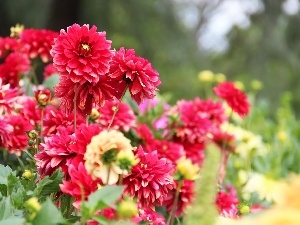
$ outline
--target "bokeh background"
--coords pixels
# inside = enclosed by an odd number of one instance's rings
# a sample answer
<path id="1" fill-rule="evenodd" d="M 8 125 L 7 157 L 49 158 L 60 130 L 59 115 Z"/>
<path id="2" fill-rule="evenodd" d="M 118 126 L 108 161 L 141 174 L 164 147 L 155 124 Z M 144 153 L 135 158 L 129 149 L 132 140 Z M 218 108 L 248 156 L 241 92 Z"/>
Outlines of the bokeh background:
<path id="1" fill-rule="evenodd" d="M 246 91 L 251 81 L 257 79 L 263 82 L 264 86 L 263 90 L 259 92 L 259 98 L 265 99 L 271 109 L 275 109 L 278 104 L 280 95 L 284 92 L 290 92 L 294 109 L 300 116 L 300 58 L 300 17 L 299 10 L 300 4 L 298 0 L 179 0 L 0 0 L 0 36 L 7 36 L 10 32 L 10 27 L 18 23 L 24 24 L 28 28 L 44 28 L 56 30 L 65 29 L 74 23 L 96 25 L 99 31 L 106 31 L 108 39 L 113 40 L 113 47 L 117 49 L 121 46 L 135 49 L 138 55 L 145 57 L 151 61 L 155 69 L 159 71 L 163 82 L 159 89 L 163 93 L 172 93 L 172 101 L 182 98 L 191 98 L 201 95 L 203 86 L 197 79 L 197 74 L 202 70 L 210 70 L 216 73 L 224 73 L 229 80 L 239 80 L 245 83 Z"/>

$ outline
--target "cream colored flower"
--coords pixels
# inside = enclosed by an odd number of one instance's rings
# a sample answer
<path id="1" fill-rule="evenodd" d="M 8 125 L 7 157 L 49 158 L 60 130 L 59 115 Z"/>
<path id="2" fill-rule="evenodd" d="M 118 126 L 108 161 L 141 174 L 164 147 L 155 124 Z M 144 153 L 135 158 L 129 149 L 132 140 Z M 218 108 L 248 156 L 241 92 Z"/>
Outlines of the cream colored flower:
<path id="1" fill-rule="evenodd" d="M 90 173 L 94 179 L 97 178 L 101 178 L 104 184 L 115 184 L 119 178 L 119 174 L 122 174 L 123 172 L 116 163 L 117 159 L 117 156 L 120 151 L 132 151 L 133 149 L 130 143 L 130 140 L 125 137 L 121 132 L 114 130 L 108 131 L 106 130 L 101 132 L 97 135 L 92 138 L 90 144 L 87 145 L 86 152 L 84 156 L 85 162 L 85 167 L 88 173 Z"/>
<path id="2" fill-rule="evenodd" d="M 176 166 L 178 173 L 184 178 L 182 179 L 193 180 L 197 179 L 199 170 L 199 168 L 196 164 L 195 166 L 190 159 L 185 159 L 187 158 L 183 157 L 177 162 L 177 168 Z"/>

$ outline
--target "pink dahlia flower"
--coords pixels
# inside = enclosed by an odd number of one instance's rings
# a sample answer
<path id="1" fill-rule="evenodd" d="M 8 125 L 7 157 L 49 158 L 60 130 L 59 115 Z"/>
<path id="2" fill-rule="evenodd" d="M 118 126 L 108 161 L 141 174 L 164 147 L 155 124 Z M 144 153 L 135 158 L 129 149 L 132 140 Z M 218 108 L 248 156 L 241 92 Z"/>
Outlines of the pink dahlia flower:
<path id="1" fill-rule="evenodd" d="M 111 47 L 111 41 L 106 40 L 106 32 L 97 32 L 96 26 L 94 26 L 90 29 L 88 24 L 82 26 L 75 24 L 68 27 L 66 31 L 62 29 L 59 36 L 54 40 L 54 44 L 50 54 L 53 56 L 53 64 L 60 74 L 68 76 L 74 83 L 87 81 L 97 83 L 99 80 L 101 75 L 105 75 L 109 69 L 109 63 L 113 55 L 110 49 Z"/>
<path id="2" fill-rule="evenodd" d="M 232 82 L 223 82 L 218 85 L 218 86 L 213 88 L 214 91 L 217 96 L 225 100 L 230 107 L 231 107 L 233 111 L 237 113 L 242 117 L 248 114 L 250 109 L 250 103 L 248 102 L 247 95 L 243 92 L 237 88 L 236 88 Z"/>
<path id="3" fill-rule="evenodd" d="M 8 143 L 7 143 L 9 139 L 9 137 L 13 131 L 13 127 L 8 122 L 5 118 L 0 117 L 0 147 L 5 148 L 6 148 Z"/>
<path id="4" fill-rule="evenodd" d="M 132 49 L 124 50 L 126 49 L 122 48 L 116 52 L 113 58 L 110 66 L 110 70 L 108 75 L 111 79 L 119 82 L 119 86 L 117 88 L 119 93 L 123 93 L 126 87 L 128 86 L 132 99 L 139 104 L 143 101 L 144 98 L 153 99 L 157 90 L 157 86 L 161 83 L 158 72 L 152 68 L 151 63 L 147 60 L 141 57 L 136 56 L 135 51 Z"/>
<path id="5" fill-rule="evenodd" d="M 8 113 L 12 113 L 10 112 L 14 111 L 14 107 L 16 106 L 16 101 L 18 97 L 18 89 L 16 88 L 11 88 L 9 84 L 5 84 L 5 86 L 2 82 L 2 80 L 0 77 L 0 115 L 1 115 Z"/>
<path id="6" fill-rule="evenodd" d="M 168 163 L 166 159 L 158 157 L 157 150 L 150 153 L 145 153 L 141 146 L 137 153 L 139 159 L 139 163 L 133 167 L 130 174 L 124 178 L 125 192 L 126 193 L 137 198 L 142 207 L 153 207 L 155 203 L 161 204 L 167 196 L 168 192 L 174 188 L 174 181 L 172 176 L 173 170 L 173 165 Z"/>
<path id="7" fill-rule="evenodd" d="M 60 184 L 60 188 L 63 193 L 70 195 L 75 198 L 75 202 L 72 204 L 77 208 L 79 208 L 82 199 L 86 200 L 89 195 L 94 192 L 98 189 L 98 184 L 100 184 L 100 180 L 93 180 L 91 176 L 88 174 L 86 170 L 83 162 L 78 163 L 80 164 L 70 164 L 68 169 L 68 173 L 70 176 L 70 180 L 63 180 L 63 184 Z"/>
<path id="8" fill-rule="evenodd" d="M 4 62 L 0 67 L 0 78 L 2 78 L 4 84 L 10 84 L 12 88 L 13 87 L 18 87 L 19 83 L 19 76 L 29 71 L 30 69 L 30 62 L 28 56 L 25 54 L 20 53 L 16 52 L 11 52 L 6 58 Z"/>
<path id="9" fill-rule="evenodd" d="M 206 100 L 202 100 L 198 98 L 193 99 L 195 100 L 189 101 L 183 100 L 179 101 L 175 107 L 174 111 L 179 114 L 180 118 L 180 122 L 176 128 L 176 136 L 183 140 L 187 140 L 192 143 L 195 142 L 201 142 L 207 138 L 207 134 L 219 129 L 220 125 L 227 119 L 222 105 L 220 102 L 214 102 L 210 99 Z"/>
<path id="10" fill-rule="evenodd" d="M 103 76 L 97 79 L 100 81 L 96 83 L 82 82 L 84 83 L 77 83 L 77 89 L 76 104 L 77 108 L 76 109 L 78 113 L 84 117 L 90 114 L 93 107 L 100 106 L 102 107 L 105 103 L 105 99 L 111 101 L 115 98 L 115 91 L 113 87 L 113 82 L 108 82 L 106 77 Z M 73 111 L 74 107 L 75 89 L 74 91 L 75 85 L 71 79 L 66 76 L 61 76 L 59 84 L 55 88 L 55 96 L 61 98 L 61 105 L 67 114 L 69 114 Z"/>
<path id="11" fill-rule="evenodd" d="M 232 210 L 232 206 L 236 207 L 239 203 L 239 202 L 236 191 L 233 186 L 227 185 L 226 185 L 224 189 L 219 191 L 217 194 L 216 199 L 216 204 L 218 208 L 220 213 L 223 213 L 228 212 Z"/>
<path id="12" fill-rule="evenodd" d="M 116 129 L 117 130 L 121 129 L 123 131 L 128 132 L 130 128 L 134 127 L 135 125 L 136 115 L 135 117 L 134 113 L 130 107 L 126 104 L 121 102 L 118 110 L 111 126 L 112 129 Z M 118 103 L 117 101 L 111 102 L 107 101 L 103 107 L 99 108 L 100 116 L 97 122 L 105 129 L 107 128 L 117 107 Z"/>
<path id="13" fill-rule="evenodd" d="M 43 29 L 34 29 L 30 28 L 32 29 L 24 29 L 20 35 L 20 39 L 22 44 L 26 45 L 26 48 L 28 51 L 30 59 L 37 58 L 39 55 L 44 63 L 49 62 L 52 58 L 50 54 L 50 52 L 51 48 L 54 43 L 54 38 L 58 37 L 58 33 L 54 31 Z"/>
<path id="14" fill-rule="evenodd" d="M 194 198 L 195 194 L 195 185 L 194 181 L 188 180 L 183 180 L 183 183 L 180 190 L 177 204 L 175 214 L 176 212 L 176 216 L 180 216 L 187 208 L 192 202 Z M 173 191 L 169 193 L 167 198 L 166 199 L 163 204 L 164 205 L 166 206 L 168 211 L 171 212 L 174 202 L 176 190 L 175 188 Z M 178 186 L 178 181 L 176 181 L 176 186 Z"/>
<path id="15" fill-rule="evenodd" d="M 22 151 L 27 147 L 28 143 L 28 137 L 26 133 L 26 131 L 30 131 L 34 128 L 33 127 L 28 120 L 26 120 L 23 116 L 19 115 L 15 115 L 17 116 L 11 116 L 7 117 L 8 121 L 8 122 L 13 128 L 12 132 L 9 136 L 7 142 L 8 147 L 8 151 L 11 153 L 15 153 L 17 155 L 21 155 L 21 151 Z"/>

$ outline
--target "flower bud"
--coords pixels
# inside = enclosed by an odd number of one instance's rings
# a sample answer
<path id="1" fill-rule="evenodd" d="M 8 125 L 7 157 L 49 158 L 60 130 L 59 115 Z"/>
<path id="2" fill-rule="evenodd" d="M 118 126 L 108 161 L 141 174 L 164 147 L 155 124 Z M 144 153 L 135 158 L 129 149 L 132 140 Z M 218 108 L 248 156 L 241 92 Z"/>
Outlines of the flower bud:
<path id="1" fill-rule="evenodd" d="M 29 170 L 25 170 L 23 174 L 22 173 L 22 177 L 29 180 L 33 177 L 33 173 Z"/>
<path id="2" fill-rule="evenodd" d="M 136 165 L 138 162 L 138 161 L 135 157 L 132 151 L 122 150 L 124 151 L 120 151 L 117 156 L 117 164 L 121 170 L 125 170 L 128 171 L 130 170 L 132 166 Z"/>
<path id="3" fill-rule="evenodd" d="M 214 76 L 213 72 L 208 70 L 203 70 L 205 71 L 201 71 L 198 75 L 198 79 L 202 82 L 213 82 L 214 78 Z"/>
<path id="4" fill-rule="evenodd" d="M 28 142 L 28 146 L 33 147 L 36 143 L 36 141 L 32 139 L 29 139 Z"/>
<path id="5" fill-rule="evenodd" d="M 284 143 L 288 140 L 288 136 L 286 132 L 282 130 L 277 132 L 277 136 L 278 140 L 282 143 Z"/>
<path id="6" fill-rule="evenodd" d="M 123 201 L 118 205 L 117 213 L 119 218 L 122 219 L 129 219 L 137 215 L 138 214 L 138 210 L 137 205 L 134 201 L 128 199 Z"/>
<path id="7" fill-rule="evenodd" d="M 36 212 L 40 210 L 41 208 L 41 206 L 36 197 L 33 197 L 29 199 L 24 203 L 25 207 L 31 210 Z"/>
<path id="8" fill-rule="evenodd" d="M 100 118 L 101 115 L 99 111 L 95 108 L 93 108 L 90 115 L 90 119 L 95 121 L 96 120 L 99 118 Z"/>
<path id="9" fill-rule="evenodd" d="M 251 88 L 254 90 L 261 90 L 263 86 L 261 82 L 258 80 L 255 80 L 251 81 Z"/>
<path id="10" fill-rule="evenodd" d="M 36 139 L 38 135 L 36 131 L 34 130 L 30 130 L 32 131 L 27 132 L 27 136 L 31 139 Z"/>
<path id="11" fill-rule="evenodd" d="M 226 76 L 224 74 L 220 73 L 216 74 L 215 75 L 215 80 L 217 83 L 221 83 L 226 81 Z"/>
<path id="12" fill-rule="evenodd" d="M 191 160 L 184 157 L 182 157 L 177 163 L 177 172 L 179 173 L 179 177 L 181 177 L 183 179 L 189 180 L 193 180 L 197 179 L 198 176 L 197 176 L 199 169 L 200 168 L 196 165 L 192 164 Z"/>
<path id="13" fill-rule="evenodd" d="M 52 99 L 52 95 L 50 90 L 46 89 L 42 89 L 44 90 L 39 90 L 35 91 L 34 95 L 36 100 L 40 106 L 44 107 L 45 106 L 49 104 Z"/>
<path id="14" fill-rule="evenodd" d="M 10 37 L 19 37 L 21 33 L 22 33 L 24 29 L 24 25 L 16 24 L 16 25 L 15 27 L 11 27 L 10 30 Z"/>
<path id="15" fill-rule="evenodd" d="M 238 210 L 238 213 L 236 214 L 241 215 L 245 215 L 250 213 L 250 208 L 246 203 L 242 203 L 237 206 Z"/>
<path id="16" fill-rule="evenodd" d="M 235 81 L 234 84 L 234 86 L 238 89 L 243 91 L 244 89 L 245 91 L 245 87 L 243 82 L 239 81 Z"/>

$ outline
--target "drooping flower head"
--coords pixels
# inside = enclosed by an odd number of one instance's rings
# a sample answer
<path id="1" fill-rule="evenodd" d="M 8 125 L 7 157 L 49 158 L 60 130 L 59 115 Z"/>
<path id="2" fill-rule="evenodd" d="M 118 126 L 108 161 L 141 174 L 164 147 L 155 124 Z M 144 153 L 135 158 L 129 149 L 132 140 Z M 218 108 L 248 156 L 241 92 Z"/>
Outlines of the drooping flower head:
<path id="1" fill-rule="evenodd" d="M 76 92 L 77 92 L 76 97 L 76 109 L 78 113 L 84 117 L 90 114 L 93 107 L 100 106 L 104 106 L 106 100 L 112 101 L 115 97 L 115 91 L 113 87 L 113 82 L 107 80 L 106 76 L 100 76 L 98 83 L 88 83 L 90 82 L 77 83 Z M 75 85 L 69 77 L 65 76 L 61 76 L 59 84 L 55 88 L 55 96 L 61 98 L 61 105 L 64 110 L 66 114 L 69 114 L 73 111 L 74 107 L 75 89 L 74 91 Z"/>
<path id="2" fill-rule="evenodd" d="M 140 162 L 133 167 L 130 174 L 124 178 L 124 185 L 126 185 L 125 192 L 126 193 L 137 198 L 142 207 L 153 207 L 154 203 L 162 204 L 163 200 L 167 197 L 168 192 L 174 188 L 174 181 L 172 175 L 174 167 L 172 164 L 168 163 L 166 159 L 158 157 L 157 150 L 149 153 L 145 153 L 141 146 L 137 153 Z"/>
<path id="3" fill-rule="evenodd" d="M 223 82 L 218 85 L 218 86 L 213 88 L 214 91 L 217 96 L 225 100 L 230 107 L 231 107 L 233 111 L 237 113 L 242 117 L 248 114 L 250 109 L 250 103 L 248 102 L 247 95 L 242 91 L 235 87 L 233 83 L 231 82 Z"/>
<path id="4" fill-rule="evenodd" d="M 88 24 L 82 26 L 75 24 L 68 27 L 66 31 L 62 29 L 59 36 L 54 40 L 54 44 L 50 54 L 53 56 L 53 64 L 60 74 L 67 76 L 75 83 L 88 81 L 97 83 L 101 75 L 105 75 L 109 69 L 109 63 L 113 55 L 110 50 L 112 41 L 106 40 L 106 32 L 97 32 L 97 27 L 93 25 L 90 29 Z"/>
<path id="5" fill-rule="evenodd" d="M 93 178 L 101 178 L 104 183 L 109 184 L 113 184 L 117 182 L 119 178 L 119 174 L 124 173 L 116 163 L 118 153 L 122 151 L 132 152 L 133 148 L 130 143 L 130 140 L 125 137 L 121 132 L 114 130 L 104 130 L 97 135 L 92 137 L 91 141 L 89 145 L 87 145 L 86 152 L 84 155 L 85 162 L 85 166 L 88 173 L 92 175 Z"/>
<path id="6" fill-rule="evenodd" d="M 128 49 L 120 48 L 115 54 L 110 65 L 110 70 L 108 75 L 110 78 L 119 82 L 119 86 L 117 88 L 119 93 L 123 93 L 126 87 L 128 86 L 131 96 L 139 105 L 142 102 L 144 98 L 153 99 L 157 90 L 157 86 L 161 83 L 158 72 L 152 68 L 151 63 L 147 60 L 141 57 L 136 56 L 134 49 Z"/>

